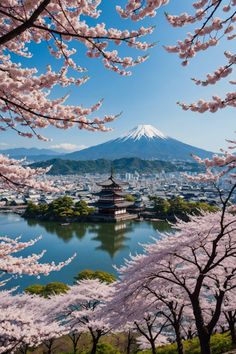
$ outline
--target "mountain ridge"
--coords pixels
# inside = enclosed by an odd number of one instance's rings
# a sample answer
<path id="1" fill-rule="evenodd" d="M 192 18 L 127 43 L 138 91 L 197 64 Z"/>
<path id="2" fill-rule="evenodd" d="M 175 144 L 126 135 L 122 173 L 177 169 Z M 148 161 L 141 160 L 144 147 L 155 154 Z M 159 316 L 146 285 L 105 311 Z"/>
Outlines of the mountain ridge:
<path id="1" fill-rule="evenodd" d="M 112 160 L 121 158 L 136 157 L 146 160 L 181 161 L 192 161 L 192 154 L 196 155 L 202 158 L 211 158 L 214 153 L 209 151 L 187 144 L 165 135 L 156 128 L 150 125 L 139 125 L 122 136 L 112 140 L 78 151 L 64 155 L 62 158 L 70 160 L 94 160 L 103 158 Z"/>
<path id="2" fill-rule="evenodd" d="M 0 150 L 0 154 L 7 155 L 11 158 L 17 159 L 21 159 L 25 158 L 29 161 L 38 161 L 51 159 L 54 157 L 59 157 L 64 155 L 63 153 L 57 152 L 53 150 L 49 149 L 41 148 L 43 149 L 37 148 L 29 148 L 19 147 L 21 148 L 16 148 L 4 149 Z"/>
<path id="3" fill-rule="evenodd" d="M 29 165 L 34 168 L 39 167 L 44 167 L 52 166 L 51 171 L 50 169 L 49 174 L 54 175 L 82 174 L 87 173 L 97 173 L 102 174 L 106 173 L 110 174 L 111 168 L 117 173 L 132 173 L 136 172 L 143 173 L 159 173 L 163 171 L 168 172 L 173 172 L 177 171 L 182 172 L 200 172 L 205 171 L 203 167 L 195 162 L 189 163 L 189 162 L 177 164 L 169 161 L 162 161 L 156 160 L 150 161 L 137 158 L 120 158 L 122 159 L 110 160 L 103 159 L 84 161 L 67 160 L 59 159 L 55 159 L 44 161 L 39 162 Z"/>

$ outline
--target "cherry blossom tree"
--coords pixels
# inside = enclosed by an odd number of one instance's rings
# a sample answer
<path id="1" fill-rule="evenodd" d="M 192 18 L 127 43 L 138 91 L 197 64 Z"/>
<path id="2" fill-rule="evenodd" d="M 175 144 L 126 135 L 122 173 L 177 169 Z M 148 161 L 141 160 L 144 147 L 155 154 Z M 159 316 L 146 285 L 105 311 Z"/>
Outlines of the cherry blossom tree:
<path id="1" fill-rule="evenodd" d="M 137 341 L 138 345 L 141 350 L 151 349 L 152 353 L 157 353 L 157 351 L 155 347 L 152 348 L 151 345 L 149 338 L 148 340 L 145 336 L 141 336 L 137 338 Z M 167 343 L 167 341 L 166 337 L 158 333 L 157 340 L 155 341 L 156 345 L 161 346 Z M 149 335 L 144 332 L 147 337 Z"/>
<path id="2" fill-rule="evenodd" d="M 131 289 L 126 287 L 126 283 L 121 281 L 114 284 L 115 290 L 114 295 L 104 308 L 104 318 L 108 317 L 108 322 L 111 323 L 112 331 L 123 332 L 124 330 L 137 333 L 139 337 L 138 343 L 143 350 L 145 347 L 151 348 L 152 354 L 156 354 L 157 352 L 156 348 L 157 346 L 167 342 L 167 331 L 169 324 L 168 319 L 163 314 L 162 309 L 149 293 L 138 289 L 131 294 Z"/>
<path id="3" fill-rule="evenodd" d="M 75 255 L 63 262 L 60 262 L 57 266 L 54 262 L 50 263 L 39 263 L 45 252 L 45 250 L 39 254 L 33 254 L 27 257 L 16 257 L 14 254 L 34 245 L 38 241 L 42 238 L 39 238 L 26 242 L 21 242 L 20 237 L 13 239 L 9 237 L 0 236 L 0 270 L 1 268 L 0 276 L 4 279 L 0 282 L 0 286 L 4 286 L 9 279 L 3 276 L 11 274 L 15 276 L 23 274 L 38 276 L 41 274 L 47 275 L 53 271 L 58 271 L 72 261 Z M 0 154 L 0 188 L 15 189 L 22 193 L 26 189 L 32 188 L 49 192 L 55 192 L 59 190 L 55 187 L 49 182 L 38 179 L 48 171 L 48 169 L 36 168 L 38 169 L 33 169 L 21 166 L 21 161 L 14 160 Z"/>
<path id="4" fill-rule="evenodd" d="M 236 316 L 235 295 L 235 289 L 233 289 L 230 293 L 225 296 L 223 306 L 222 316 L 224 325 L 226 324 L 230 332 L 231 339 L 234 346 L 236 343 Z"/>
<path id="5" fill-rule="evenodd" d="M 15 295 L 5 291 L 1 291 L 0 294 L 0 307 L 1 311 L 0 330 L 0 353 L 13 353 L 21 351 L 23 353 L 27 353 L 29 348 L 34 348 L 44 342 L 50 341 L 64 334 L 64 328 L 55 321 L 53 321 L 51 315 L 52 301 L 38 296 L 33 297 L 27 294 Z M 49 349 L 47 353 L 52 353 Z"/>
<path id="6" fill-rule="evenodd" d="M 167 343 L 167 338 L 162 333 L 166 327 L 167 325 L 167 321 L 160 320 L 158 313 L 148 313 L 146 312 L 143 317 L 144 318 L 140 321 L 135 321 L 134 323 L 138 333 L 140 333 L 140 337 L 138 337 L 138 343 L 141 349 L 144 349 L 151 348 L 151 350 L 152 354 L 157 354 L 157 350 L 156 347 L 163 344 Z"/>
<path id="7" fill-rule="evenodd" d="M 183 328 L 187 327 L 189 331 L 189 320 L 192 320 L 191 311 L 187 305 L 186 297 L 183 294 L 178 287 L 171 285 L 166 282 L 165 286 L 157 280 L 158 281 L 149 283 L 141 282 L 139 287 L 135 282 L 134 286 L 127 286 L 125 281 L 118 282 L 115 287 L 116 289 L 111 304 L 108 305 L 108 309 L 113 306 L 113 311 L 116 311 L 116 315 L 114 315 L 115 321 L 121 321 L 121 329 L 127 321 L 130 324 L 134 323 L 137 331 L 141 333 L 152 348 L 152 352 L 155 353 L 156 342 L 163 343 L 163 337 L 167 343 L 169 337 L 170 338 L 177 343 L 178 354 L 183 354 L 183 348 L 182 339 L 184 336 Z M 140 329 L 146 325 L 146 331 Z M 155 335 L 149 336 L 152 334 L 152 330 L 155 330 Z"/>
<path id="8" fill-rule="evenodd" d="M 172 285 L 178 289 L 183 301 L 190 303 L 194 317 L 201 348 L 201 354 L 210 354 L 210 338 L 215 328 L 220 317 L 225 296 L 236 287 L 236 269 L 235 264 L 236 250 L 235 217 L 225 211 L 212 214 L 206 214 L 202 217 L 191 217 L 191 221 L 187 223 L 180 220 L 176 226 L 177 232 L 173 235 L 168 235 L 152 244 L 148 244 L 144 246 L 145 254 L 132 257 L 120 270 L 122 283 L 124 282 L 123 288 L 127 288 L 126 295 L 139 291 L 144 288 L 152 288 L 159 287 L 160 291 L 166 288 L 167 284 Z M 206 312 L 206 303 L 211 301 L 212 298 L 211 311 Z"/>
<path id="9" fill-rule="evenodd" d="M 144 51 L 152 47 L 152 43 L 143 42 L 141 38 L 153 32 L 153 27 L 141 27 L 136 30 L 122 30 L 115 28 L 107 28 L 106 24 L 99 21 L 101 11 L 99 7 L 101 0 L 84 1 L 68 0 L 38 0 L 33 2 L 29 0 L 20 1 L 14 0 L 4 0 L 0 6 L 0 17 L 1 23 L 0 36 L 0 77 L 1 81 L 0 96 L 1 130 L 14 129 L 19 135 L 29 137 L 36 136 L 40 139 L 45 139 L 37 132 L 37 128 L 44 128 L 50 125 L 63 129 L 69 128 L 75 125 L 82 129 L 107 131 L 105 124 L 112 121 L 117 117 L 109 114 L 103 118 L 94 117 L 90 119 L 87 117 L 99 109 L 102 104 L 102 100 L 87 108 L 80 106 L 64 105 L 67 96 L 56 99 L 49 99 L 50 91 L 56 84 L 65 87 L 72 85 L 79 86 L 87 81 L 88 77 L 83 75 L 85 69 L 80 67 L 73 58 L 77 51 L 70 43 L 77 44 L 85 47 L 89 58 L 101 58 L 105 67 L 122 75 L 131 75 L 128 69 L 146 60 L 147 56 L 140 56 L 134 59 L 130 56 L 122 57 L 113 47 L 123 44 L 129 47 Z M 46 43 L 50 55 L 56 59 L 60 59 L 61 67 L 57 73 L 52 68 L 49 64 L 45 73 L 39 74 L 37 68 L 23 68 L 20 63 L 15 62 L 15 57 L 32 58 L 28 45 L 34 42 L 38 45 Z M 137 2 L 132 0 L 128 2 L 124 10 L 117 5 L 117 12 L 124 18 L 130 18 L 136 21 L 155 14 L 155 10 L 169 1 L 165 0 Z M 76 75 L 72 77 L 68 75 L 69 68 L 75 71 Z M 90 19 L 97 22 L 94 26 L 90 25 Z M 110 43 L 112 49 L 108 48 Z"/>
<path id="10" fill-rule="evenodd" d="M 95 279 L 80 280 L 76 285 L 72 286 L 66 294 L 53 296 L 52 300 L 54 305 L 54 310 L 52 310 L 56 319 L 59 319 L 60 323 L 67 329 L 68 333 L 79 334 L 83 332 L 87 332 L 91 334 L 92 343 L 91 354 L 96 354 L 97 346 L 101 337 L 105 335 L 111 331 L 111 327 L 109 323 L 102 314 L 102 310 L 105 305 L 111 298 L 113 291 L 113 286 Z"/>
<path id="11" fill-rule="evenodd" d="M 208 182 L 213 183 L 218 192 L 223 209 L 228 208 L 231 201 L 235 193 L 235 185 L 236 181 L 235 179 L 236 175 L 234 170 L 236 166 L 236 158 L 233 152 L 236 147 L 236 141 L 232 140 L 226 140 L 230 145 L 227 150 L 221 149 L 222 155 L 214 155 L 210 160 L 209 158 L 203 159 L 193 155 L 193 157 L 199 164 L 203 164 L 206 168 L 206 172 L 202 174 L 195 176 L 187 176 L 188 179 L 197 182 Z"/>
<path id="12" fill-rule="evenodd" d="M 136 343 L 135 338 L 135 334 L 134 336 L 135 330 L 134 332 L 133 326 L 128 325 L 126 328 L 125 326 L 123 330 L 126 332 L 127 336 L 126 353 L 127 354 L 131 354 L 131 351 L 132 345 Z"/>
<path id="13" fill-rule="evenodd" d="M 166 14 L 166 18 L 173 27 L 179 27 L 190 26 L 193 32 L 188 32 L 186 37 L 182 40 L 178 40 L 177 44 L 172 46 L 164 46 L 169 53 L 176 53 L 182 61 L 183 66 L 188 65 L 189 61 L 199 53 L 215 46 L 220 42 L 224 40 L 225 47 L 225 63 L 219 67 L 214 69 L 213 73 L 208 73 L 204 79 L 192 78 L 193 82 L 197 85 L 204 86 L 213 85 L 224 78 L 228 78 L 233 73 L 233 69 L 236 63 L 236 53 L 232 53 L 226 48 L 230 46 L 230 41 L 235 41 L 236 35 L 235 29 L 236 15 L 236 0 L 227 1 L 221 0 L 197 0 L 192 3 L 193 9 L 193 13 L 183 13 L 177 16 Z M 209 111 L 213 113 L 220 109 L 228 107 L 236 107 L 236 92 L 231 90 L 222 98 L 216 95 L 212 96 L 212 101 L 206 101 L 201 98 L 198 102 L 189 104 L 183 103 L 178 104 L 185 110 L 189 110 L 202 113 Z M 229 85 L 236 85 L 235 79 L 229 79 Z"/>

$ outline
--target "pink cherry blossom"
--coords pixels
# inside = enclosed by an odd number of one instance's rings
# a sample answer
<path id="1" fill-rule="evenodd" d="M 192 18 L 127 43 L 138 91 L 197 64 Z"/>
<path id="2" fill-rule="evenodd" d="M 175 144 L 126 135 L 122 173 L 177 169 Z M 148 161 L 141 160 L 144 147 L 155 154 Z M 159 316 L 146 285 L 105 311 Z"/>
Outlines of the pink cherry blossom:
<path id="1" fill-rule="evenodd" d="M 75 60 L 77 51 L 71 42 L 78 43 L 84 46 L 88 57 L 102 59 L 104 67 L 126 77 L 131 74 L 130 68 L 143 62 L 147 59 L 147 55 L 135 57 L 122 57 L 115 48 L 121 45 L 144 51 L 152 47 L 153 43 L 144 42 L 141 38 L 152 33 L 155 28 L 151 26 L 147 27 L 140 26 L 137 30 L 130 30 L 115 28 L 108 28 L 105 23 L 99 22 L 100 12 L 99 7 L 101 0 L 90 1 L 58 0 L 27 1 L 5 0 L 0 5 L 0 19 L 1 23 L 0 32 L 0 114 L 1 130 L 12 129 L 21 136 L 30 138 L 34 136 L 40 139 L 47 139 L 38 133 L 38 128 L 44 128 L 50 125 L 62 129 L 67 129 L 73 126 L 92 131 L 108 131 L 107 123 L 116 119 L 117 115 L 111 114 L 101 118 L 89 116 L 100 108 L 101 101 L 89 107 L 84 107 L 80 105 L 73 106 L 65 103 L 67 96 L 56 99 L 50 99 L 50 93 L 57 84 L 63 87 L 75 86 L 79 87 L 90 78 L 83 73 L 87 70 L 81 67 Z M 60 69 L 54 72 L 49 64 L 45 73 L 39 74 L 37 68 L 27 68 L 17 62 L 21 56 L 31 61 L 32 55 L 29 49 L 29 45 L 34 42 L 39 47 L 45 43 L 51 56 L 59 61 Z M 136 1 L 129 0 L 125 9 L 117 8 L 122 17 L 129 17 L 133 20 L 141 19 L 155 14 L 155 10 L 169 2 L 167 0 L 145 1 L 139 6 Z M 68 72 L 71 68 L 75 75 L 70 76 Z M 89 22 L 92 18 L 94 25 Z M 137 14 L 137 4 L 139 9 Z"/>
<path id="2" fill-rule="evenodd" d="M 188 32 L 184 39 L 178 40 L 176 45 L 165 45 L 164 47 L 168 52 L 177 54 L 181 60 L 183 66 L 187 66 L 192 58 L 196 57 L 199 52 L 205 51 L 223 41 L 227 47 L 227 41 L 235 40 L 235 23 L 236 19 L 235 6 L 235 1 L 231 1 L 227 4 L 223 1 L 216 0 L 214 1 L 200 0 L 192 3 L 194 13 L 183 13 L 177 16 L 166 14 L 167 21 L 174 27 L 178 27 L 191 26 L 192 30 Z M 188 104 L 184 102 L 178 103 L 183 110 L 190 110 L 193 112 L 203 113 L 207 111 L 214 113 L 223 108 L 236 106 L 236 100 L 235 102 L 236 93 L 228 91 L 223 98 L 215 99 L 214 95 L 213 99 L 208 101 L 201 99 L 197 102 Z M 235 60 L 236 56 L 228 51 L 225 51 L 225 55 L 228 60 L 227 64 L 221 66 L 212 73 L 207 74 L 204 80 L 197 78 L 192 79 L 197 85 L 206 86 L 215 84 L 220 80 L 232 75 L 236 63 Z M 230 80 L 229 83 L 233 84 L 235 80 Z"/>
<path id="3" fill-rule="evenodd" d="M 59 189 L 53 186 L 51 182 L 47 182 L 43 180 L 40 180 L 40 177 L 46 174 L 51 168 L 39 168 L 35 169 L 22 165 L 23 160 L 19 160 L 11 159 L 4 155 L 0 154 L 0 187 L 8 189 L 16 189 L 22 192 L 23 190 L 31 188 L 42 190 L 49 192 L 57 192 Z"/>
<path id="4" fill-rule="evenodd" d="M 22 274 L 35 275 L 33 276 L 42 274 L 47 275 L 53 271 L 58 271 L 71 262 L 75 256 L 75 255 L 67 260 L 56 265 L 54 262 L 50 263 L 40 263 L 39 260 L 44 256 L 45 250 L 39 254 L 33 254 L 29 256 L 25 257 L 14 256 L 14 254 L 19 252 L 29 247 L 34 245 L 40 238 L 25 242 L 21 242 L 19 237 L 15 239 L 8 237 L 0 237 L 0 267 L 1 271 L 5 274 L 9 274 L 20 275 Z M 4 281 L 3 281 L 1 285 L 4 285 Z"/>

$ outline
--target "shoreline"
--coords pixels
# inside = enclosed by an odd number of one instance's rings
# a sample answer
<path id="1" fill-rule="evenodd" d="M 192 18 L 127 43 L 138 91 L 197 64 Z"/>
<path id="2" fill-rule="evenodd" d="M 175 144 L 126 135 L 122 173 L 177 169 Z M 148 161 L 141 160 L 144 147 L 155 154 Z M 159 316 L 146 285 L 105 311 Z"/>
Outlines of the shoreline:
<path id="1" fill-rule="evenodd" d="M 17 214 L 22 215 L 26 209 L 27 206 L 25 205 L 21 205 L 19 206 L 1 206 L 0 209 L 0 213 L 7 213 L 11 212 Z"/>
<path id="2" fill-rule="evenodd" d="M 89 216 L 81 217 L 81 219 L 64 219 L 58 220 L 60 219 L 54 219 L 39 217 L 28 217 L 23 215 L 27 207 L 27 205 L 21 205 L 17 206 L 1 206 L 0 209 L 0 213 L 12 213 L 17 214 L 26 219 L 32 219 L 40 221 L 49 222 L 56 222 L 62 224 L 67 224 L 80 223 L 87 222 L 98 223 L 102 222 L 113 223 L 117 223 L 132 220 L 138 222 L 146 221 L 151 222 L 170 222 L 170 220 L 165 219 L 155 218 L 154 215 L 142 215 L 142 214 L 138 217 L 134 218 L 131 213 L 131 217 L 126 220 L 120 220 L 116 221 L 112 220 L 106 220 L 96 217 L 96 215 L 92 216 Z M 174 222 L 174 220 L 171 221 Z"/>

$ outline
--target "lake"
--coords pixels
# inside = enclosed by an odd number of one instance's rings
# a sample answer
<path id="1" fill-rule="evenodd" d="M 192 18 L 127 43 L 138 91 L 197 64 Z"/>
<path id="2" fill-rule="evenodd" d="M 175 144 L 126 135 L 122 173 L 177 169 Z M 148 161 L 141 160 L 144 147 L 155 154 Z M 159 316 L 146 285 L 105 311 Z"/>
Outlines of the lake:
<path id="1" fill-rule="evenodd" d="M 37 283 L 44 284 L 53 281 L 61 281 L 69 284 L 73 284 L 73 277 L 80 271 L 86 269 L 101 270 L 117 274 L 113 266 L 119 266 L 123 264 L 125 258 L 128 258 L 130 253 L 134 254 L 143 252 L 140 243 L 145 243 L 152 242 L 152 237 L 159 238 L 161 232 L 170 231 L 169 225 L 164 222 L 130 221 L 119 223 L 75 223 L 67 225 L 62 225 L 56 222 L 45 222 L 34 220 L 26 220 L 18 215 L 11 213 L 0 213 L 0 235 L 13 237 L 22 236 L 22 241 L 26 241 L 40 236 L 44 237 L 33 246 L 28 248 L 19 254 L 25 256 L 47 250 L 41 261 L 46 262 L 56 261 L 56 263 L 64 260 L 72 256 L 76 251 L 77 255 L 70 265 L 65 267 L 59 272 L 53 272 L 48 276 L 42 276 L 38 279 L 32 276 L 23 276 L 19 279 L 12 279 L 7 285 L 8 289 L 20 284 L 19 290 L 23 290 L 27 286 Z"/>

